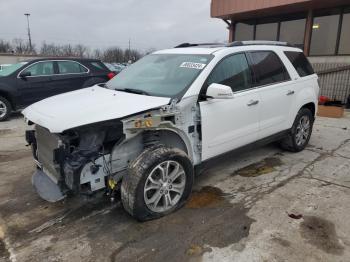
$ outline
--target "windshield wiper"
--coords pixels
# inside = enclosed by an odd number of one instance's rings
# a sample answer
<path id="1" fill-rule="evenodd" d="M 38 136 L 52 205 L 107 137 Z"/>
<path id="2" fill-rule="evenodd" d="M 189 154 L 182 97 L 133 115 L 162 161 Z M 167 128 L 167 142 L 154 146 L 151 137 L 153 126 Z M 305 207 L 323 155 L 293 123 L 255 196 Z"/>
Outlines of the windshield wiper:
<path id="1" fill-rule="evenodd" d="M 129 93 L 140 94 L 149 96 L 151 95 L 147 92 L 142 90 L 130 88 L 125 88 L 123 89 L 114 89 L 117 91 L 127 92 Z"/>

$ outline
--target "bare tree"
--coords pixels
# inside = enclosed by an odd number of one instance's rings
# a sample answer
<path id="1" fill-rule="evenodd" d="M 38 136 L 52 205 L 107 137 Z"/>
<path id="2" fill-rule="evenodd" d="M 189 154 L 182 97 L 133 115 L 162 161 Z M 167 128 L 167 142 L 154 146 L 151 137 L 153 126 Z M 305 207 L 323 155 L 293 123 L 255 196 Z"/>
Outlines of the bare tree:
<path id="1" fill-rule="evenodd" d="M 81 44 L 80 44 L 73 46 L 73 51 L 75 55 L 75 56 L 80 57 L 87 57 L 89 53 L 89 51 L 87 47 Z"/>
<path id="2" fill-rule="evenodd" d="M 122 49 L 118 47 L 111 47 L 104 51 L 102 56 L 101 59 L 106 62 L 116 62 L 121 63 L 119 62 L 124 62 L 124 53 Z"/>
<path id="3" fill-rule="evenodd" d="M 0 53 L 9 53 L 13 51 L 12 47 L 10 43 L 10 42 L 4 40 L 0 40 Z"/>
<path id="4" fill-rule="evenodd" d="M 61 46 L 61 52 L 62 56 L 75 56 L 74 49 L 70 44 L 66 44 L 66 45 Z"/>
<path id="5" fill-rule="evenodd" d="M 142 54 L 138 51 L 134 49 L 128 50 L 130 49 L 126 49 L 124 52 L 124 62 L 126 62 L 130 61 L 134 62 L 138 60 L 142 57 Z"/>
<path id="6" fill-rule="evenodd" d="M 13 46 L 13 51 L 14 49 L 15 53 L 24 54 L 36 54 L 36 49 L 34 44 L 32 44 L 32 49 L 30 46 L 28 42 L 22 39 L 18 38 L 17 38 L 15 39 L 14 39 L 12 44 Z"/>
<path id="7" fill-rule="evenodd" d="M 112 62 L 122 63 L 130 61 L 134 62 L 142 57 L 144 54 L 135 49 L 123 49 L 119 47 L 111 47 L 104 50 L 97 48 L 92 51 L 86 46 L 81 44 L 73 45 L 70 44 L 60 45 L 53 43 L 47 43 L 44 41 L 40 46 L 38 50 L 38 54 L 45 56 L 78 57 L 86 57 L 99 59 L 105 62 Z M 33 49 L 32 51 L 28 42 L 23 39 L 13 39 L 12 43 L 4 40 L 0 40 L 0 52 L 6 53 L 7 52 L 14 52 L 18 54 L 36 54 L 36 50 L 34 45 L 32 45 Z M 149 49 L 146 54 L 152 53 L 155 49 Z"/>
<path id="8" fill-rule="evenodd" d="M 43 42 L 42 46 L 41 44 L 40 54 L 46 56 L 60 56 L 61 54 L 60 46 L 56 45 L 52 43 L 50 44 L 45 43 L 47 42 Z"/>

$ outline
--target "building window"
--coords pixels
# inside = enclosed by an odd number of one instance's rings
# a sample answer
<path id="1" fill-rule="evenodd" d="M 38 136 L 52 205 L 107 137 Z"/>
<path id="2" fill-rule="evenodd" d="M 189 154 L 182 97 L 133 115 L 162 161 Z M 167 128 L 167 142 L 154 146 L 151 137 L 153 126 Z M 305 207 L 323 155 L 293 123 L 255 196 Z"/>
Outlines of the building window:
<path id="1" fill-rule="evenodd" d="M 278 23 L 269 23 L 265 24 L 258 24 L 256 27 L 256 40 L 267 40 L 276 41 L 277 39 Z"/>
<path id="2" fill-rule="evenodd" d="M 343 17 L 341 34 L 339 46 L 339 54 L 342 55 L 346 55 L 344 54 L 350 55 L 350 8 L 347 9 L 346 8 Z"/>
<path id="3" fill-rule="evenodd" d="M 306 23 L 306 19 L 298 19 L 300 20 L 285 21 L 281 22 L 280 33 L 279 40 L 293 44 L 302 49 L 304 48 L 304 40 Z"/>
<path id="4" fill-rule="evenodd" d="M 329 15 L 319 16 L 314 18 L 311 43 L 310 51 L 310 55 L 335 55 L 336 51 L 337 38 L 340 18 L 340 14 L 331 14 Z"/>
<path id="5" fill-rule="evenodd" d="M 241 41 L 252 40 L 254 39 L 254 25 L 251 25 L 243 23 L 237 23 L 236 26 L 235 40 L 237 41 Z"/>

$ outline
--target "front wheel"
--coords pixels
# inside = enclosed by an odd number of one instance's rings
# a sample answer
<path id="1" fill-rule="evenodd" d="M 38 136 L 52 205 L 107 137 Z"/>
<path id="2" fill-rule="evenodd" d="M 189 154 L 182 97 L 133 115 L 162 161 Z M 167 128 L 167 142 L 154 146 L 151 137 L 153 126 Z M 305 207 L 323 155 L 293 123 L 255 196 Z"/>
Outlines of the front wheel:
<path id="1" fill-rule="evenodd" d="M 136 159 L 131 164 L 128 170 L 128 174 L 123 178 L 121 190 L 123 205 L 126 211 L 139 221 L 145 221 L 161 217 L 170 213 L 178 209 L 183 206 L 190 195 L 192 189 L 194 173 L 192 163 L 186 154 L 182 151 L 178 149 L 161 146 L 157 146 L 146 150 Z"/>
<path id="2" fill-rule="evenodd" d="M 3 121 L 4 121 L 10 116 L 11 112 L 12 111 L 10 102 L 5 98 L 0 96 L 0 122 Z"/>
<path id="3" fill-rule="evenodd" d="M 314 119 L 313 113 L 308 108 L 302 108 L 298 113 L 288 136 L 280 142 L 282 149 L 293 152 L 299 152 L 305 149 L 308 144 L 311 137 L 313 127 Z"/>

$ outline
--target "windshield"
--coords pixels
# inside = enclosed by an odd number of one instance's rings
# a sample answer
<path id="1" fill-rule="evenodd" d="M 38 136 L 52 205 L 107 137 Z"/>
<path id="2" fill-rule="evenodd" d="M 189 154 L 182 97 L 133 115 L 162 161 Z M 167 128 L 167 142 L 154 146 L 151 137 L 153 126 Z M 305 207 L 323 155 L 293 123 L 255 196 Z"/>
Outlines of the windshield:
<path id="1" fill-rule="evenodd" d="M 174 97 L 178 95 L 190 86 L 213 57 L 212 55 L 198 55 L 176 54 L 156 54 L 152 55 L 146 56 L 123 71 L 106 84 L 108 88 L 123 91 L 131 91 L 136 93 L 145 94 L 153 96 L 170 97 Z"/>
<path id="2" fill-rule="evenodd" d="M 11 74 L 20 68 L 24 65 L 28 63 L 26 62 L 22 62 L 20 63 L 14 64 L 10 66 L 4 67 L 3 70 L 0 71 L 0 76 L 7 76 Z"/>

